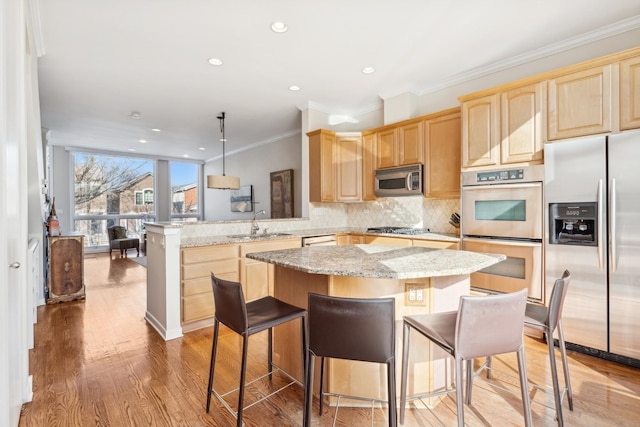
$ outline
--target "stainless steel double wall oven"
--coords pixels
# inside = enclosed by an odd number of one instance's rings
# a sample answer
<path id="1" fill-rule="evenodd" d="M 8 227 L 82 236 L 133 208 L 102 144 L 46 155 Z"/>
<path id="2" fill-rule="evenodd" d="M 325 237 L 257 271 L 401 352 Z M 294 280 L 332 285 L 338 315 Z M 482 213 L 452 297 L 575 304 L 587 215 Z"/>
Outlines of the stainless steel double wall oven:
<path id="1" fill-rule="evenodd" d="M 469 251 L 506 254 L 506 260 L 471 275 L 471 287 L 494 292 L 511 292 L 524 288 L 528 289 L 529 300 L 544 303 L 544 263 L 542 238 L 544 234 L 543 192 L 544 170 L 543 164 L 534 166 L 463 172 L 461 204 L 462 218 L 462 248 Z"/>

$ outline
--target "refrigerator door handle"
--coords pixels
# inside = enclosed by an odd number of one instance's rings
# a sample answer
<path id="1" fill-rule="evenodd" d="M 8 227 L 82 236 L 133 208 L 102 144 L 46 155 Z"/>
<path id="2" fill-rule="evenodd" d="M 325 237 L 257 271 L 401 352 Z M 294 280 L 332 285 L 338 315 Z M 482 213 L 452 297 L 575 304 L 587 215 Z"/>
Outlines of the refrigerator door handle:
<path id="1" fill-rule="evenodd" d="M 613 273 L 617 270 L 617 250 L 616 227 L 616 182 L 615 178 L 612 177 L 609 197 L 610 197 L 610 245 L 611 267 Z"/>
<path id="2" fill-rule="evenodd" d="M 603 189 L 603 181 L 601 178 L 598 183 L 598 192 L 597 196 L 598 202 L 598 227 L 597 234 L 599 269 L 603 271 L 604 265 L 604 254 L 603 227 L 604 210 Z"/>

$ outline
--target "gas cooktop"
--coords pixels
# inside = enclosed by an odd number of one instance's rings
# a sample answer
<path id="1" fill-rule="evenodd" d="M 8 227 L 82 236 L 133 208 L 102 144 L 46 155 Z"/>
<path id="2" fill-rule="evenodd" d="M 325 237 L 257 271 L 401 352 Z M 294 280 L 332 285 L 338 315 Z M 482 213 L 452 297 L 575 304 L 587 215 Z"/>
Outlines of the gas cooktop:
<path id="1" fill-rule="evenodd" d="M 373 233 L 390 234 L 394 234 L 411 235 L 428 233 L 431 231 L 427 228 L 412 228 L 408 227 L 388 226 L 383 227 L 372 227 L 367 229 L 367 232 Z"/>

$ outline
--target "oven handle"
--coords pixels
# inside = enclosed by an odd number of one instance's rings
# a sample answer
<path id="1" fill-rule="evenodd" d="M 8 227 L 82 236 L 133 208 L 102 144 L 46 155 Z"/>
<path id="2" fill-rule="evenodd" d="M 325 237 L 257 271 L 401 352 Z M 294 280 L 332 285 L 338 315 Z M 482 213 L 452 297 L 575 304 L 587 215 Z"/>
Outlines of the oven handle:
<path id="1" fill-rule="evenodd" d="M 604 266 L 604 254 L 603 229 L 604 207 L 603 181 L 601 178 L 598 183 L 597 195 L 598 205 L 598 223 L 597 238 L 598 252 L 599 270 L 603 270 Z"/>
<path id="2" fill-rule="evenodd" d="M 536 247 L 541 247 L 542 243 L 540 242 L 521 240 L 505 240 L 486 238 L 463 237 L 462 241 L 464 246 L 464 241 L 472 242 L 489 243 L 497 245 L 508 246 Z"/>
<path id="3" fill-rule="evenodd" d="M 510 189 L 533 188 L 540 188 L 543 184 L 540 182 L 533 182 L 531 183 L 507 184 L 497 184 L 491 185 L 489 184 L 481 185 L 463 186 L 463 191 L 477 190 L 500 189 Z"/>

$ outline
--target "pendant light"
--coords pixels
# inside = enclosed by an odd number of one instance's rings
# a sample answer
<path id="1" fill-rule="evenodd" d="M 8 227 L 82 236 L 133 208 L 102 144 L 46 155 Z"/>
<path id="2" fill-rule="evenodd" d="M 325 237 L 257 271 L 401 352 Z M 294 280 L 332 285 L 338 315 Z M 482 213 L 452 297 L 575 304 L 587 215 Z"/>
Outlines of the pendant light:
<path id="1" fill-rule="evenodd" d="M 225 144 L 226 140 L 225 135 L 225 112 L 222 112 L 220 116 L 216 117 L 220 120 L 220 128 L 222 135 L 221 141 L 223 149 L 222 153 L 223 171 L 222 175 L 207 175 L 207 187 L 214 189 L 240 189 L 240 177 L 226 176 L 225 171 Z"/>

